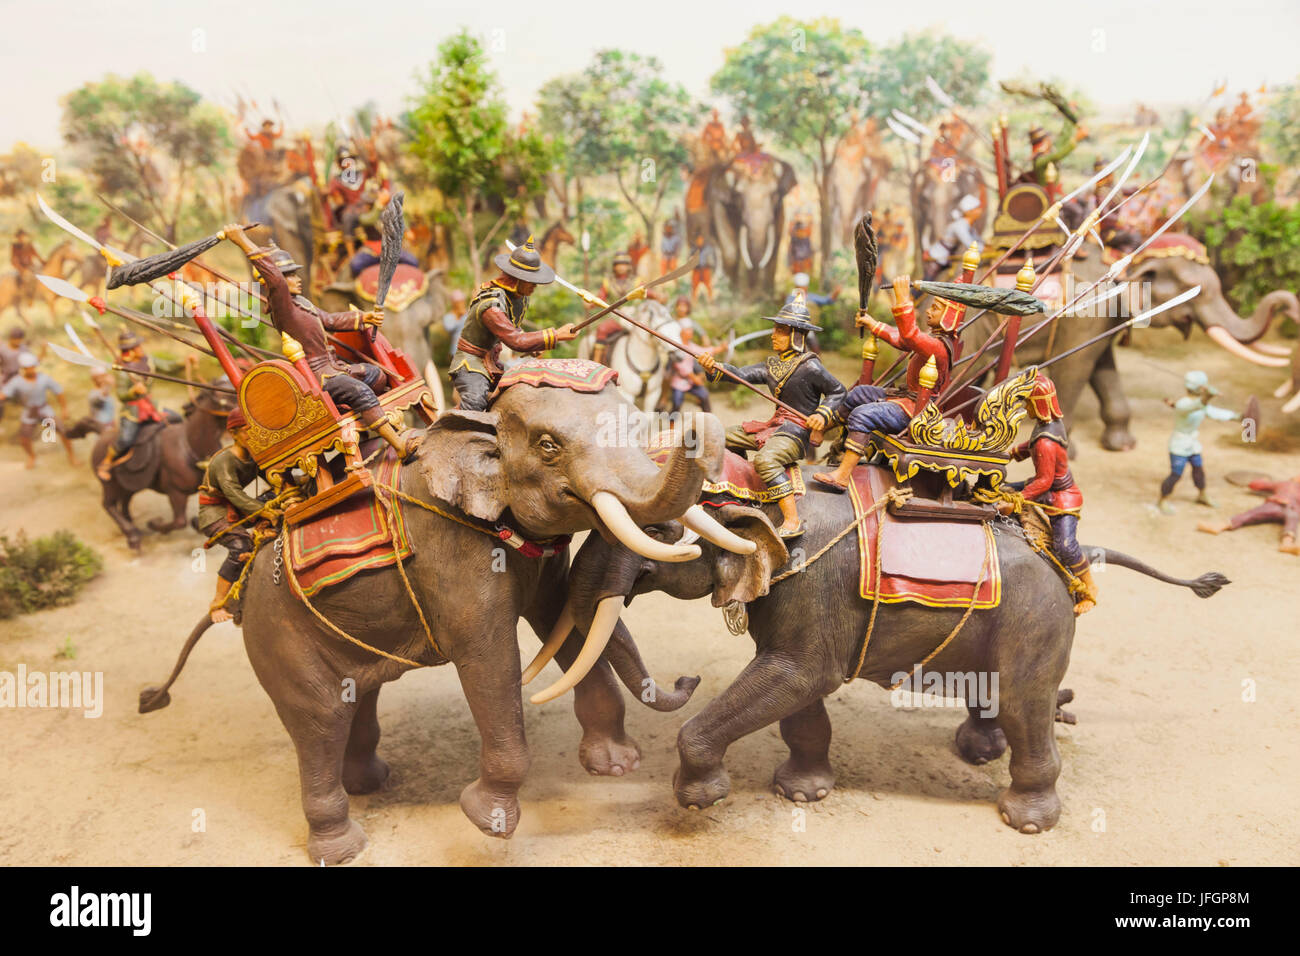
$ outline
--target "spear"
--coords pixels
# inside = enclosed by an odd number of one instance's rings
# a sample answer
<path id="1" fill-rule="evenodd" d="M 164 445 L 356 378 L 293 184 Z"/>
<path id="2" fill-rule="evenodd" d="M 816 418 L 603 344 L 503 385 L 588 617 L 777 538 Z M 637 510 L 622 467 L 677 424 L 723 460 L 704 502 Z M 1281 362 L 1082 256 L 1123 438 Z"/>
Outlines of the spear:
<path id="1" fill-rule="evenodd" d="M 170 338 L 215 358 L 215 353 L 211 350 L 149 321 L 131 310 L 123 309 L 108 305 L 105 301 L 103 305 L 105 311 L 109 311 L 123 319 Z M 54 294 L 82 304 L 90 304 L 98 308 L 96 302 L 86 293 L 71 283 L 59 278 L 42 274 L 36 276 L 37 280 Z M 111 349 L 106 340 L 104 340 L 106 346 Z M 98 325 L 93 326 L 98 332 Z"/>
<path id="2" fill-rule="evenodd" d="M 574 326 L 575 334 L 630 300 L 643 297 L 644 293 L 651 288 L 672 281 L 685 275 L 694 270 L 698 263 L 698 254 L 693 254 L 691 258 L 683 265 L 672 271 L 650 281 L 631 290 L 613 303 L 606 304 L 596 313 Z"/>
<path id="3" fill-rule="evenodd" d="M 201 388 L 233 395 L 237 393 L 233 388 L 188 380 L 158 373 L 129 368 L 116 363 L 111 363 L 106 366 L 115 371 L 124 372 L 132 376 L 144 376 L 187 386 Z M 53 342 L 48 343 L 57 356 L 70 363 L 93 368 L 104 368 L 106 364 L 95 359 L 84 356 L 79 353 L 63 347 Z"/>
<path id="4" fill-rule="evenodd" d="M 663 341 L 676 350 L 684 351 L 697 358 L 705 351 L 686 343 L 674 340 L 666 335 L 630 317 L 616 308 L 610 308 L 611 312 L 631 325 Z M 761 391 L 755 386 L 718 364 L 715 367 L 722 376 L 752 391 L 756 394 L 786 411 L 801 424 L 807 425 L 804 416 L 795 409 L 774 396 Z M 609 305 L 589 292 L 569 282 L 556 273 L 555 282 L 587 301 L 604 306 Z M 506 239 L 506 246 L 512 251 L 516 248 L 515 244 Z"/>

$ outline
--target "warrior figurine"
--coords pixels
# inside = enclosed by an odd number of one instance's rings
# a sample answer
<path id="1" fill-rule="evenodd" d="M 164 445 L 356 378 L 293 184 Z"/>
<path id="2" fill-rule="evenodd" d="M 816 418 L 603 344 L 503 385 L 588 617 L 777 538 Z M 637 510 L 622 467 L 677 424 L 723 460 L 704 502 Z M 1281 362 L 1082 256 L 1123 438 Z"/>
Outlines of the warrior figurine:
<path id="1" fill-rule="evenodd" d="M 1281 523 L 1283 527 L 1278 550 L 1286 554 L 1300 555 L 1300 546 L 1297 542 L 1297 531 L 1300 524 L 1300 473 L 1287 481 L 1275 481 L 1265 478 L 1251 480 L 1247 486 L 1253 491 L 1267 493 L 1269 497 L 1264 503 L 1234 516 L 1230 520 L 1198 523 L 1198 530 L 1208 533 L 1217 534 L 1250 525 L 1264 523 Z"/>
<path id="2" fill-rule="evenodd" d="M 766 384 L 772 394 L 804 417 L 803 424 L 782 407 L 767 421 L 749 421 L 726 429 L 726 448 L 739 452 L 755 451 L 754 466 L 773 499 L 777 501 L 784 519 L 777 533 L 786 540 L 801 535 L 805 529 L 799 517 L 791 483 L 785 471 L 788 466 L 797 466 L 807 454 L 810 437 L 816 442 L 832 420 L 846 389 L 807 347 L 806 335 L 822 329 L 812 324 L 802 291 L 795 289 L 777 316 L 766 318 L 773 323 L 772 346 L 775 355 L 762 362 L 738 368 L 717 362 L 713 355 L 703 351 L 697 358 L 713 385 L 722 379 L 722 368 L 752 384 Z"/>
<path id="3" fill-rule="evenodd" d="M 14 326 L 9 332 L 5 343 L 0 344 L 0 385 L 6 383 L 11 379 L 19 374 L 21 367 L 21 360 L 23 355 L 35 355 L 27 345 L 26 331 L 20 326 Z"/>
<path id="4" fill-rule="evenodd" d="M 812 218 L 805 213 L 800 213 L 795 216 L 790 229 L 788 255 L 789 266 L 792 273 L 811 273 L 814 253 L 812 238 Z"/>
<path id="5" fill-rule="evenodd" d="M 555 278 L 554 270 L 542 261 L 531 237 L 512 252 L 499 254 L 493 259 L 501 274 L 480 287 L 471 300 L 468 313 L 457 344 L 458 353 L 452 365 L 451 379 L 459 395 L 461 410 L 482 411 L 487 409 L 489 397 L 503 371 L 498 357 L 503 346 L 517 353 L 534 354 L 554 348 L 559 343 L 576 338 L 572 324 L 533 331 L 521 329 L 530 296 L 538 285 L 550 284 Z"/>
<path id="6" fill-rule="evenodd" d="M 952 256 L 959 250 L 974 247 L 978 253 L 983 245 L 973 225 L 982 212 L 982 205 L 978 197 L 968 193 L 960 199 L 957 208 L 952 211 L 952 218 L 941 236 L 926 249 L 926 261 L 924 275 L 927 280 L 933 280 L 946 268 Z"/>
<path id="7" fill-rule="evenodd" d="M 693 301 L 697 301 L 700 290 L 703 290 L 707 301 L 711 303 L 713 299 L 713 276 L 718 260 L 716 248 L 702 233 L 695 237 L 693 245 L 694 252 L 698 257 L 698 262 L 692 271 L 691 282 L 691 297 Z"/>
<path id="8" fill-rule="evenodd" d="M 1176 510 L 1168 500 L 1188 464 L 1192 466 L 1193 481 L 1198 491 L 1197 503 L 1209 507 L 1216 507 L 1208 494 L 1202 456 L 1202 445 L 1199 438 L 1199 427 L 1206 417 L 1219 421 L 1237 421 L 1241 414 L 1209 404 L 1209 399 L 1219 392 L 1209 384 L 1207 375 L 1201 371 L 1188 371 L 1184 377 L 1184 384 L 1187 394 L 1176 401 L 1166 400 L 1167 404 L 1175 409 L 1176 421 L 1169 442 L 1170 473 L 1161 483 L 1158 507 L 1163 514 L 1173 514 Z"/>
<path id="9" fill-rule="evenodd" d="M 630 293 L 636 286 L 633 257 L 627 252 L 619 252 L 613 258 L 611 275 L 602 281 L 598 295 L 605 303 L 613 303 Z M 598 363 L 603 364 L 611 342 L 623 329 L 618 319 L 612 314 L 597 327 L 592 359 Z M 594 301 L 590 305 L 593 311 L 598 307 Z"/>
<path id="10" fill-rule="evenodd" d="M 116 397 L 120 403 L 115 440 L 109 446 L 96 472 L 101 481 L 110 482 L 112 468 L 126 460 L 142 428 L 148 423 L 166 421 L 165 416 L 154 404 L 151 397 L 152 379 L 148 374 L 136 375 L 131 372 L 153 373 L 158 370 L 154 360 L 144 352 L 142 339 L 132 330 L 124 328 L 119 333 L 117 341 L 119 370 L 116 374 Z M 197 362 L 197 356 L 186 357 Z"/>
<path id="11" fill-rule="evenodd" d="M 19 441 L 27 457 L 26 468 L 35 468 L 36 462 L 32 438 L 47 423 L 52 424 L 66 451 L 70 465 L 77 464 L 71 443 L 62 423 L 67 417 L 66 399 L 61 385 L 39 369 L 38 357 L 27 351 L 19 356 L 20 373 L 6 382 L 0 390 L 0 405 L 8 400 L 17 401 L 22 407 L 19 432 Z M 54 395 L 59 403 L 61 414 L 56 419 L 48 395 Z"/>
<path id="12" fill-rule="evenodd" d="M 678 231 L 678 225 L 676 219 L 670 219 L 664 223 L 660 250 L 661 256 L 660 275 L 664 275 L 677 268 L 682 246 L 682 238 Z"/>
<path id="13" fill-rule="evenodd" d="M 1035 126 L 1028 132 L 1032 155 L 1032 169 L 1021 177 L 1022 181 L 1031 181 L 1036 183 L 1047 191 L 1050 200 L 1055 200 L 1060 193 L 1059 178 L 1059 163 L 1074 150 L 1078 142 L 1088 135 L 1086 128 L 1067 121 L 1062 134 L 1068 141 L 1058 149 L 1054 149 L 1054 138 L 1040 126 Z"/>
<path id="14" fill-rule="evenodd" d="M 1036 503 L 1046 512 L 1050 521 L 1054 553 L 1069 571 L 1079 579 L 1083 589 L 1074 606 L 1075 615 L 1081 615 L 1095 607 L 1097 591 L 1088 560 L 1077 543 L 1076 532 L 1083 497 L 1069 469 L 1068 438 L 1055 386 L 1047 376 L 1040 372 L 1027 401 L 1028 409 L 1037 422 L 1028 441 L 1016 446 L 1010 454 L 1015 461 L 1033 457 L 1035 476 L 1027 481 L 1007 483 L 1007 487 L 1020 491 L 1025 499 Z"/>
<path id="15" fill-rule="evenodd" d="M 236 407 L 227 417 L 227 425 L 234 442 L 217 452 L 209 461 L 199 492 L 198 528 L 212 541 L 225 547 L 228 553 L 219 570 L 215 596 L 209 607 L 213 624 L 231 620 L 233 615 L 223 607 L 231 587 L 240 577 L 243 565 L 253 546 L 250 525 L 242 520 L 260 511 L 264 503 L 244 490 L 258 476 L 258 469 L 243 439 L 243 430 L 248 423 L 242 411 Z"/>
<path id="16" fill-rule="evenodd" d="M 365 427 L 373 429 L 405 459 L 419 444 L 419 432 L 400 434 L 387 419 L 375 393 L 388 377 L 378 365 L 363 362 L 350 365 L 340 360 L 328 341 L 326 331 L 359 331 L 366 327 L 381 327 L 383 311 L 328 313 L 320 310 L 302 295 L 303 281 L 299 271 L 301 267 L 287 252 L 274 246 L 260 248 L 252 244 L 239 224 L 229 224 L 222 233 L 245 253 L 264 287 L 273 325 L 282 335 L 287 334 L 301 345 L 308 365 L 317 376 L 323 391 L 338 405 L 345 405 Z"/>
<path id="17" fill-rule="evenodd" d="M 874 430 L 892 434 L 902 432 L 919 409 L 916 405 L 923 371 L 932 362 L 936 378 L 931 390 L 936 393 L 942 390 L 948 381 L 950 369 L 958 354 L 959 342 L 956 335 L 965 314 L 966 306 L 935 298 L 925 315 L 931 332 L 921 331 L 917 325 L 909 276 L 903 275 L 893 281 L 895 328 L 879 321 L 862 311 L 855 322 L 895 348 L 910 352 L 905 389 L 891 390 L 872 384 L 855 385 L 835 412 L 834 421 L 846 427 L 845 453 L 834 473 L 816 473 L 813 479 L 835 491 L 846 490 L 853 469 L 865 453 L 867 433 Z M 971 248 L 962 262 L 972 272 L 978 263 L 978 250 Z"/>

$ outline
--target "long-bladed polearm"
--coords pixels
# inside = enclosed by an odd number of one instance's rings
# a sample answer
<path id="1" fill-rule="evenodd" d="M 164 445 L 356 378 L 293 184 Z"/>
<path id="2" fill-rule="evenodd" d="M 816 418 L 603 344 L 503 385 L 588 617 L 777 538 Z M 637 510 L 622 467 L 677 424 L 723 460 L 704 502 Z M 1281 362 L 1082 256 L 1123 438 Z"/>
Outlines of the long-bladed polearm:
<path id="1" fill-rule="evenodd" d="M 104 303 L 105 311 L 109 311 L 125 320 L 159 334 L 173 339 L 182 344 L 215 358 L 215 354 L 210 349 L 151 322 L 130 310 L 123 309 Z M 57 295 L 82 304 L 93 304 L 89 295 L 71 283 L 58 277 L 39 274 L 36 279 L 50 291 Z"/>
<path id="2" fill-rule="evenodd" d="M 729 380 L 741 385 L 787 412 L 801 424 L 806 425 L 806 420 L 802 414 L 776 397 L 762 391 L 739 376 L 729 371 L 719 363 L 716 368 L 721 375 Z M 705 352 L 691 345 L 674 340 L 668 336 L 630 317 L 618 309 L 613 307 L 612 313 L 637 328 L 663 341 L 675 350 L 684 351 L 697 358 Z M 560 285 L 587 301 L 602 301 L 590 293 L 567 281 L 557 274 L 554 280 Z M 512 252 L 517 247 L 507 239 L 506 245 Z"/>
<path id="3" fill-rule="evenodd" d="M 678 279 L 694 270 L 698 263 L 698 254 L 695 254 L 683 265 L 661 276 L 636 287 L 612 303 L 604 304 L 600 310 L 574 326 L 574 332 L 580 331 L 611 312 L 633 298 L 638 298 L 650 288 Z M 599 298 L 595 297 L 596 303 L 600 302 Z"/>
<path id="4" fill-rule="evenodd" d="M 200 382 L 196 382 L 159 373 L 129 368 L 116 363 L 107 365 L 109 369 L 126 373 L 132 376 L 144 376 L 187 386 L 207 389 L 213 391 L 227 393 L 232 395 L 237 394 L 233 388 Z M 50 347 L 58 357 L 70 363 L 92 368 L 101 369 L 107 367 L 105 363 L 93 358 L 86 357 L 77 352 L 51 342 Z"/>

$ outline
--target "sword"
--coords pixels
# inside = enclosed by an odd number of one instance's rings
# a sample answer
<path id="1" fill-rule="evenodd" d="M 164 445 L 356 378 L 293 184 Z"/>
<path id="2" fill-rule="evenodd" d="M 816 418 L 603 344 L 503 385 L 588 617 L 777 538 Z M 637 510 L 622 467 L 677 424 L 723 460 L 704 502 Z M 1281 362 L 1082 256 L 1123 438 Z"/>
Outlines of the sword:
<path id="1" fill-rule="evenodd" d="M 105 303 L 105 309 L 126 320 L 172 339 L 215 358 L 215 354 L 209 349 L 186 339 L 164 328 L 135 315 L 131 311 L 116 308 Z M 91 302 L 91 297 L 73 284 L 59 278 L 41 274 L 36 276 L 39 282 L 56 295 L 84 304 Z M 106 339 L 102 339 L 106 347 L 113 351 Z M 98 331 L 98 325 L 91 326 Z"/>
<path id="2" fill-rule="evenodd" d="M 187 386 L 203 388 L 214 391 L 236 395 L 235 389 L 222 386 L 199 382 L 195 382 L 158 373 L 129 368 L 113 362 L 106 367 L 116 371 L 124 372 L 131 376 L 145 376 Z M 79 353 L 63 347 L 51 341 L 49 345 L 58 357 L 72 364 L 99 369 L 103 369 L 106 365 L 95 358 L 87 358 Z"/>
<path id="3" fill-rule="evenodd" d="M 631 299 L 643 297 L 644 292 L 654 287 L 679 278 L 693 271 L 698 263 L 698 254 L 694 254 L 685 264 L 674 270 L 633 289 L 611 304 L 605 304 L 597 297 L 593 297 L 595 301 L 603 305 L 602 309 L 574 327 L 574 333 L 578 332 Z"/>

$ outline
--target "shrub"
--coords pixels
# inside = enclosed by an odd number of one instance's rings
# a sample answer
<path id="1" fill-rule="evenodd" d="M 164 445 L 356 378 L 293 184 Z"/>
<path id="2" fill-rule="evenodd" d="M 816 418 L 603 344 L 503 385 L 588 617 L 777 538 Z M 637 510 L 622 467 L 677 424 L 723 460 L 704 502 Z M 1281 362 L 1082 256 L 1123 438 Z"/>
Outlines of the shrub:
<path id="1" fill-rule="evenodd" d="M 6 535 L 0 535 L 0 619 L 71 603 L 79 589 L 102 571 L 102 560 L 95 551 L 82 543 L 70 531 L 59 531 L 52 535 L 29 541 L 21 531 L 13 542 Z"/>

